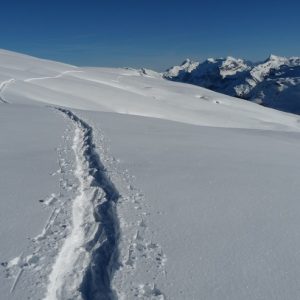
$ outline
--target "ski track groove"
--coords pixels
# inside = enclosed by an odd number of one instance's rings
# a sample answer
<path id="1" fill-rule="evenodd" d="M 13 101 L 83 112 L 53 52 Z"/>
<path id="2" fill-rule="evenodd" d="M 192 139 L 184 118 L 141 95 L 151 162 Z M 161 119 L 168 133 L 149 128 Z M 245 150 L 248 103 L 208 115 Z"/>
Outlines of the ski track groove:
<path id="1" fill-rule="evenodd" d="M 0 85 L 0 101 L 4 104 L 9 104 L 9 102 L 4 99 L 2 95 L 2 94 L 7 87 L 11 84 L 15 82 L 15 79 L 11 78 L 11 79 L 3 81 Z"/>
<path id="2" fill-rule="evenodd" d="M 119 222 L 115 206 L 119 198 L 119 194 L 114 185 L 110 180 L 104 167 L 101 162 L 95 146 L 93 142 L 93 128 L 69 110 L 61 108 L 56 108 L 74 123 L 75 129 L 75 134 L 73 142 L 73 148 L 76 159 L 76 167 L 75 174 L 79 181 L 78 196 L 73 200 L 72 207 L 72 219 L 73 223 L 71 231 L 69 235 L 66 239 L 57 257 L 50 274 L 46 297 L 47 300 L 65 299 L 104 300 L 115 300 L 117 297 L 111 286 L 111 280 L 114 273 L 119 266 L 119 252 L 118 248 L 120 231 L 119 226 Z"/>
<path id="3" fill-rule="evenodd" d="M 84 71 L 74 70 L 66 70 L 68 71 L 64 71 L 58 74 L 59 75 L 51 76 L 41 77 L 29 78 L 22 80 L 25 82 L 29 82 L 41 80 L 54 79 L 60 78 L 67 74 L 76 73 L 81 73 Z"/>
<path id="4" fill-rule="evenodd" d="M 10 293 L 13 293 L 17 285 L 24 270 L 23 268 L 20 268 L 16 277 L 10 290 Z"/>

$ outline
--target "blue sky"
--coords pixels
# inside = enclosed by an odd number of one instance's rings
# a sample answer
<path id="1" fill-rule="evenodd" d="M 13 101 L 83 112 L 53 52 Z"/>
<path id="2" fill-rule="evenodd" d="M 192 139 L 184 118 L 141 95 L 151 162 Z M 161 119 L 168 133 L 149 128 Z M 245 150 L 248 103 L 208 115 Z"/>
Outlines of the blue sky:
<path id="1" fill-rule="evenodd" d="M 2 2 L 0 22 L 1 29 L 0 48 L 26 53 L 36 56 L 65 62 L 78 65 L 101 66 L 120 66 L 145 67 L 162 70 L 187 58 L 202 60 L 208 57 L 225 56 L 229 55 L 247 58 L 255 61 L 265 59 L 270 53 L 289 56 L 300 56 L 300 0 L 254 0 L 250 1 L 234 0 L 209 0 L 205 1 L 177 0 L 25 0 L 10 0 Z"/>

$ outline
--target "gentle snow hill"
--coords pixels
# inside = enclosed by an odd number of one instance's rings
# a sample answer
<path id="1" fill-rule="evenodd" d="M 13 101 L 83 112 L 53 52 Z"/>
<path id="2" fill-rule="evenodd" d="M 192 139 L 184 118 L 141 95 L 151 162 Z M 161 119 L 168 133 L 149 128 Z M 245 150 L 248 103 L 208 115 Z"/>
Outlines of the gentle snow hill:
<path id="1" fill-rule="evenodd" d="M 241 98 L 259 103 L 265 106 L 285 111 L 300 114 L 300 57 L 294 57 L 288 58 L 271 55 L 268 59 L 260 63 L 255 63 L 231 57 L 215 59 L 211 58 L 202 63 L 189 61 L 189 59 L 185 61 L 179 66 L 175 66 L 167 70 L 163 75 L 166 78 L 175 81 L 190 83 L 232 96 Z"/>
<path id="2" fill-rule="evenodd" d="M 66 70 L 75 70 L 76 67 L 68 65 L 61 63 L 56 63 L 22 54 L 17 54 L 17 53 L 1 49 L 0 50 L 0 62 L 1 74 L 0 72 L 1 79 L 7 80 L 13 78 L 17 80 L 23 80 L 32 77 L 55 76 Z"/>
<path id="3" fill-rule="evenodd" d="M 145 69 L 81 68 L 0 50 L 0 299 L 11 300 L 62 300 L 66 299 L 91 300 L 136 300 L 187 300 L 196 299 L 223 300 L 300 299 L 300 204 L 299 200 L 300 188 L 300 127 L 299 116 L 271 109 L 192 85 L 165 80 L 161 74 Z M 231 59 L 224 66 L 222 75 L 231 76 L 247 72 L 248 64 Z M 190 70 L 198 66 L 186 61 L 185 69 Z"/>
<path id="4" fill-rule="evenodd" d="M 49 61 L 35 59 L 5 51 L 0 53 L 0 61 L 4 62 L 4 68 L 0 65 L 0 77 L 5 78 L 6 82 L 1 96 L 3 100 L 9 103 L 42 103 L 79 109 L 112 112 L 158 118 L 198 125 L 223 127 L 267 129 L 296 130 L 300 127 L 297 117 L 261 107 L 255 104 L 239 100 L 198 87 L 169 81 L 161 78 L 160 74 L 147 70 L 97 68 L 79 68 Z"/>

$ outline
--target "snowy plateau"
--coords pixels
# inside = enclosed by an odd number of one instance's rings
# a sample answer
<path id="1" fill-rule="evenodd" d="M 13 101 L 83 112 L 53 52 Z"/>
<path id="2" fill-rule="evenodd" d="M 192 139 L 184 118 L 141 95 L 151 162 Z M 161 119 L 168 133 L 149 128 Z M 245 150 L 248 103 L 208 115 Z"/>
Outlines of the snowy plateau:
<path id="1" fill-rule="evenodd" d="M 180 66 L 175 66 L 169 69 L 163 75 L 167 79 L 198 85 L 212 90 L 218 92 L 248 100 L 273 108 L 292 113 L 300 114 L 300 57 L 282 57 L 274 55 L 270 55 L 268 59 L 263 62 L 255 63 L 232 57 L 214 59 L 210 58 L 201 63 L 192 61 L 189 59 L 185 60 Z"/>
<path id="2" fill-rule="evenodd" d="M 295 114 L 279 111 L 193 85 L 167 80 L 164 75 L 147 69 L 115 68 L 82 68 L 32 57 L 0 49 L 0 300 L 124 299 L 227 300 L 300 299 L 300 166 L 300 117 Z M 269 64 L 280 59 L 274 57 L 263 64 L 249 67 L 246 62 L 238 61 L 237 70 L 247 78 L 238 82 L 242 90 L 254 95 L 260 86 L 271 86 L 265 90 L 276 93 L 273 89 L 278 75 L 283 83 L 283 93 L 298 80 L 288 74 L 299 69 L 297 59 L 288 59 L 291 67 L 278 69 L 268 81 L 262 80 Z M 230 69 L 224 69 L 222 76 L 231 78 L 235 73 Z M 188 64 L 187 73 L 197 69 L 197 64 Z M 182 71 L 173 69 L 171 74 L 178 76 Z"/>

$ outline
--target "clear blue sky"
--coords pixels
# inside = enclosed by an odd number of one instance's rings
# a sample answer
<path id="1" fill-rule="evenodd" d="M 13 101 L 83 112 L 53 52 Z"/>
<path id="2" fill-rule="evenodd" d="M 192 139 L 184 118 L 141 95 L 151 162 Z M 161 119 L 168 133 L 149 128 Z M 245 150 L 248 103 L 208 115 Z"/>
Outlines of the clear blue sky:
<path id="1" fill-rule="evenodd" d="M 231 55 L 254 60 L 262 60 L 271 53 L 289 56 L 300 56 L 300 0 L 253 0 L 249 1 L 237 0 L 179 0 L 24 0 L 8 0 L 1 3 L 0 34 L 0 48 L 26 53 L 36 56 L 61 61 L 78 65 L 147 67 L 159 70 L 181 62 L 186 57 L 200 60 L 210 57 Z"/>

